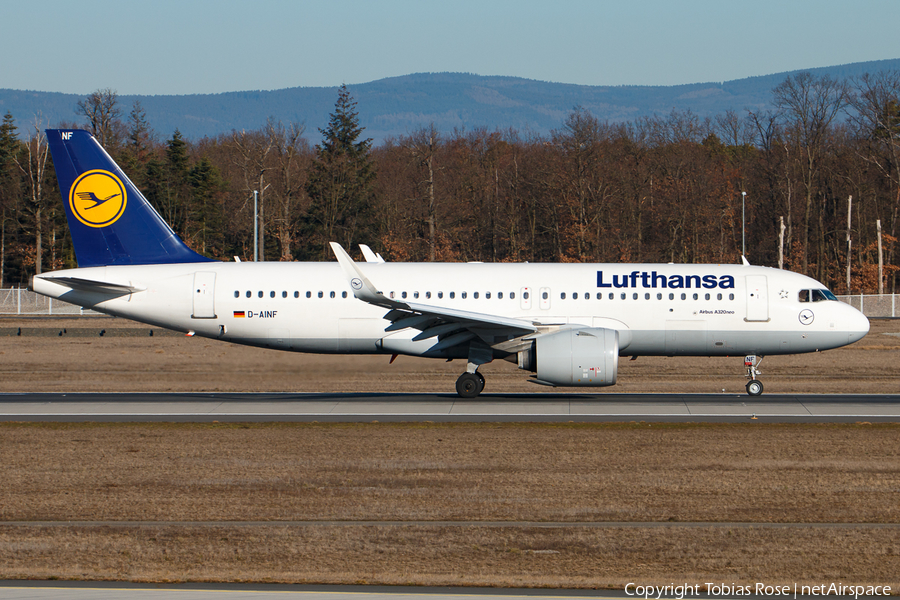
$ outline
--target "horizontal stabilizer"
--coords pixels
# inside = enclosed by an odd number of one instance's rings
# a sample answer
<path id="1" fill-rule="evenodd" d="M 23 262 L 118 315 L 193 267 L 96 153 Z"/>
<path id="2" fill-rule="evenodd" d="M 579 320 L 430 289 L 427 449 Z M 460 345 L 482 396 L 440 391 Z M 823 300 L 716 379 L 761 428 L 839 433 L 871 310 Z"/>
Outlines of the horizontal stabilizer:
<path id="1" fill-rule="evenodd" d="M 142 291 L 146 288 L 134 286 L 74 277 L 51 277 L 37 276 L 35 277 L 47 282 L 54 283 L 79 291 L 88 292 L 95 292 L 122 295 Z"/>

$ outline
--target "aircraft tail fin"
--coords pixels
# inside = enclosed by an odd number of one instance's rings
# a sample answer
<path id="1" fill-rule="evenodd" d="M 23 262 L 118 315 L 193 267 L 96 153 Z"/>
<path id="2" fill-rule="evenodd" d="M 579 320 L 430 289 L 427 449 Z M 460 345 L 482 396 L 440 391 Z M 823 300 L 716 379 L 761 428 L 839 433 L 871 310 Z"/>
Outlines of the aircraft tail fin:
<path id="1" fill-rule="evenodd" d="M 48 129 L 46 132 L 79 267 L 150 264 L 206 262 L 212 260 L 195 253 L 176 235 L 92 135 L 84 130 L 68 130 Z"/>

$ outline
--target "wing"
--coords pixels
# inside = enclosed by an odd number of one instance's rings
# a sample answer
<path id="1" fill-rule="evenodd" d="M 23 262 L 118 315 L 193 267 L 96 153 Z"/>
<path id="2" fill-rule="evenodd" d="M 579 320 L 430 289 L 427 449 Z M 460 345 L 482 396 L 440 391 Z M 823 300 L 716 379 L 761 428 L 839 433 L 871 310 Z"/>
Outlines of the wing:
<path id="1" fill-rule="evenodd" d="M 389 332 L 409 328 L 421 331 L 412 341 L 437 338 L 434 346 L 428 350 L 434 352 L 451 348 L 457 345 L 468 343 L 477 338 L 494 349 L 506 352 L 514 352 L 531 344 L 525 338 L 538 332 L 537 326 L 525 320 L 411 302 L 401 302 L 386 297 L 375 287 L 339 243 L 331 242 L 332 249 L 356 297 L 365 302 L 388 309 L 384 318 L 392 322 L 385 331 Z"/>

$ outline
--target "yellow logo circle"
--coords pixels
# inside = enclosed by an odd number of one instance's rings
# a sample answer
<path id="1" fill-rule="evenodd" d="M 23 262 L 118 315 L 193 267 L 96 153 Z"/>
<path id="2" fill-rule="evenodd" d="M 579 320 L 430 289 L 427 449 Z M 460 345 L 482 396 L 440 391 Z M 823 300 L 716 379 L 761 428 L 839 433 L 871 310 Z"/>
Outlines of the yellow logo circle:
<path id="1" fill-rule="evenodd" d="M 85 225 L 98 228 L 110 225 L 120 218 L 125 209 L 127 199 L 125 187 L 117 176 L 105 170 L 92 170 L 84 173 L 76 179 L 70 190 L 69 199 L 70 208 L 78 220 Z"/>

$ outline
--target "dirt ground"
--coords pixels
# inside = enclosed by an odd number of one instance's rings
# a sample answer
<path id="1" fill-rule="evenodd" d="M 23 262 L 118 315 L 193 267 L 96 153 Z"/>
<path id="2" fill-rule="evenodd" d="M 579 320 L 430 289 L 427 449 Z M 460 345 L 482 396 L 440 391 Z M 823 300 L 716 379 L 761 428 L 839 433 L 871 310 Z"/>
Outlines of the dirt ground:
<path id="1" fill-rule="evenodd" d="M 168 332 L 152 328 L 121 319 L 91 317 L 78 319 L 0 319 L 0 392 L 55 391 L 277 391 L 328 392 L 454 392 L 456 378 L 466 369 L 463 361 L 448 362 L 400 356 L 390 365 L 388 356 L 322 356 L 247 347 Z M 897 393 L 900 389 L 900 320 L 873 320 L 870 334 L 852 346 L 820 353 L 765 357 L 760 367 L 767 393 Z M 618 384 L 596 389 L 596 393 L 617 392 L 743 393 L 745 381 L 742 356 L 728 358 L 648 357 L 620 361 Z M 528 383 L 529 374 L 502 360 L 481 367 L 488 381 L 484 393 L 565 393 L 566 388 L 548 388 Z"/>
<path id="2" fill-rule="evenodd" d="M 246 581 L 574 587 L 622 587 L 625 583 L 864 584 L 900 586 L 900 425 L 496 424 L 25 424 L 0 424 L 0 578 L 57 578 L 153 581 Z M 322 357 L 248 348 L 170 334 L 115 319 L 0 320 L 0 392 L 53 391 L 451 391 L 463 364 L 401 358 L 389 366 L 387 357 Z M 900 321 L 873 321 L 872 332 L 855 346 L 819 354 L 768 358 L 761 364 L 767 391 L 898 393 Z M 619 385 L 599 391 L 742 392 L 742 357 L 727 359 L 644 358 L 621 363 Z M 544 392 L 511 364 L 486 365 L 489 392 Z M 567 522 L 567 527 L 520 526 L 533 521 Z M 391 521 L 391 525 L 362 525 L 359 521 Z"/>
<path id="3" fill-rule="evenodd" d="M 900 425 L 495 424 L 146 424 L 4 424 L 0 433 L 0 578 L 24 577 L 161 581 L 184 580 L 581 587 L 620 587 L 628 582 L 820 583 L 824 581 L 900 586 L 900 505 Z M 568 522 L 572 527 L 517 526 L 532 521 Z M 93 521 L 56 527 L 34 521 Z M 392 521 L 384 526 L 353 524 L 361 521 Z M 116 523 L 134 520 L 152 522 L 134 527 Z M 577 526 L 606 521 L 610 526 Z"/>

